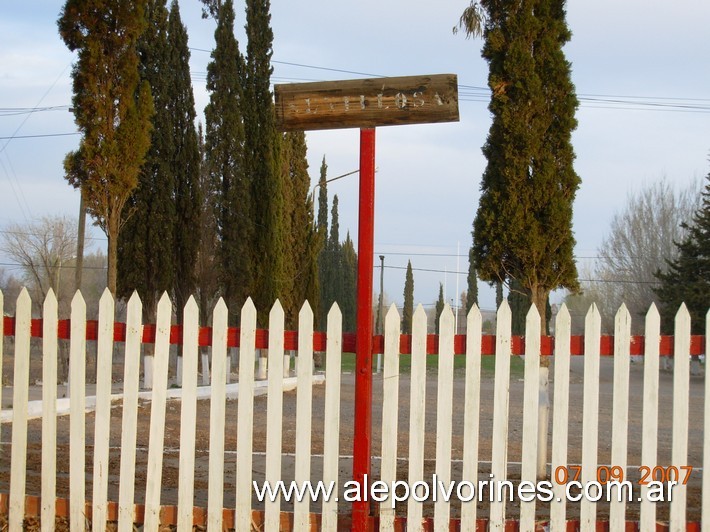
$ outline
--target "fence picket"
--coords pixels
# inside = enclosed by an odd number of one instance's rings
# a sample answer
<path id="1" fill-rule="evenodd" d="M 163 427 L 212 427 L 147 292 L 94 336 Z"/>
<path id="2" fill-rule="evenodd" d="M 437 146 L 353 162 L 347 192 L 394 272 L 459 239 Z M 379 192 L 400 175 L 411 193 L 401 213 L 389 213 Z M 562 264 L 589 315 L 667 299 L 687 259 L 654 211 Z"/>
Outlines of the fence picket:
<path id="1" fill-rule="evenodd" d="M 71 532 L 84 532 L 86 528 L 85 519 L 85 409 L 85 383 L 86 335 L 86 304 L 81 294 L 78 290 L 72 300 L 71 307 L 70 369 L 69 382 L 70 406 L 70 525 Z"/>
<path id="2" fill-rule="evenodd" d="M 395 406 L 399 404 L 399 351 L 400 317 L 395 305 L 392 304 L 385 317 L 385 337 L 383 371 L 382 420 L 382 431 L 380 480 L 390 487 L 396 479 L 397 471 L 397 454 L 398 410 Z M 391 490 L 387 495 L 387 499 L 380 503 L 380 531 L 390 531 L 394 530 L 395 509 L 393 503 Z"/>
<path id="3" fill-rule="evenodd" d="M 177 526 L 178 532 L 191 532 L 193 527 L 194 479 L 196 429 L 196 404 L 198 361 L 199 308 L 193 296 L 190 296 L 183 311 L 182 382 L 181 416 L 180 425 L 179 477 L 177 519 Z"/>
<path id="4" fill-rule="evenodd" d="M 619 466 L 623 472 L 627 470 L 628 411 L 629 405 L 629 381 L 631 326 L 631 316 L 623 303 L 617 312 L 615 319 L 614 354 L 614 368 L 612 420 L 611 464 L 615 467 Z M 626 507 L 625 498 L 617 495 L 629 495 L 620 488 L 610 488 L 610 530 L 620 530 L 624 528 L 625 524 Z"/>
<path id="5" fill-rule="evenodd" d="M 0 415 L 2 414 L 3 410 L 1 397 L 3 396 L 3 366 L 4 368 L 3 359 L 3 354 L 5 333 L 4 328 L 4 296 L 2 290 L 0 290 Z M 4 458 L 5 453 L 4 452 L 3 446 L 0 446 L 0 458 Z"/>
<path id="6" fill-rule="evenodd" d="M 583 484 L 597 480 L 599 397 L 600 354 L 601 324 L 601 317 L 595 304 L 592 304 L 585 318 L 583 408 L 581 480 Z M 596 517 L 596 503 L 583 496 L 580 506 L 580 526 L 582 530 L 594 530 Z"/>
<path id="7" fill-rule="evenodd" d="M 495 363 L 495 379 L 493 417 L 492 452 L 491 468 L 492 480 L 496 482 L 507 480 L 507 460 L 508 416 L 510 372 L 511 340 L 511 310 L 505 299 L 499 308 L 497 313 Z M 501 497 L 490 504 L 490 530 L 505 530 L 505 498 Z"/>
<path id="8" fill-rule="evenodd" d="M 550 506 L 550 530 L 554 532 L 566 530 L 566 505 L 565 488 L 563 484 L 554 481 L 556 472 L 558 467 L 567 467 L 568 426 L 569 408 L 569 388 L 570 366 L 571 317 L 566 305 L 563 303 L 557 315 L 555 325 L 554 386 L 553 420 L 552 439 L 551 472 L 553 480 L 553 500 Z"/>
<path id="9" fill-rule="evenodd" d="M 271 309 L 269 317 L 268 381 L 267 406 L 266 463 L 265 480 L 272 486 L 276 486 L 281 477 L 282 434 L 283 406 L 283 384 L 284 330 L 284 310 L 278 299 Z M 278 530 L 280 525 L 280 493 L 274 501 L 267 499 L 265 503 L 265 519 L 264 526 L 265 530 Z"/>
<path id="10" fill-rule="evenodd" d="M 691 322 L 689 312 L 683 303 L 676 315 L 674 335 L 673 392 L 672 451 L 672 465 L 680 468 L 688 465 L 688 429 L 690 372 L 689 371 Z M 687 485 L 681 482 L 682 479 L 676 478 L 677 484 L 673 487 L 672 500 L 670 506 L 670 532 L 678 532 L 686 530 L 686 517 Z"/>
<path id="11" fill-rule="evenodd" d="M 710 523 L 710 473 L 705 473 L 705 471 L 710 471 L 710 437 L 707 436 L 710 434 L 710 376 L 708 370 L 708 355 L 710 355 L 710 311 L 706 314 L 705 329 L 705 379 L 704 402 L 704 426 L 705 435 L 703 447 L 703 463 L 704 473 L 702 477 L 702 509 L 701 522 L 706 524 Z"/>
<path id="12" fill-rule="evenodd" d="M 437 482 L 441 481 L 443 486 L 449 486 L 451 479 L 451 457 L 452 435 L 454 347 L 454 315 L 447 303 L 440 317 L 439 334 L 437 400 L 437 415 L 436 462 Z M 450 500 L 443 496 L 436 498 L 434 505 L 434 531 L 444 532 L 449 530 L 450 512 Z M 436 485 L 431 488 L 436 489 Z"/>
<path id="13" fill-rule="evenodd" d="M 157 530 L 160 522 L 160 511 L 165 422 L 166 414 L 167 382 L 168 373 L 170 328 L 171 323 L 172 305 L 167 293 L 164 292 L 157 305 L 155 348 L 153 360 L 153 373 L 149 441 L 146 477 L 145 512 L 144 530 Z"/>
<path id="14" fill-rule="evenodd" d="M 466 371 L 465 376 L 463 465 L 462 480 L 471 482 L 477 487 L 478 475 L 478 465 L 480 398 L 481 347 L 482 325 L 482 314 L 475 304 L 468 313 L 466 329 L 467 334 L 466 349 Z M 462 502 L 461 513 L 461 532 L 474 532 L 476 528 L 477 507 L 476 499 L 469 502 Z"/>
<path id="15" fill-rule="evenodd" d="M 311 445 L 312 389 L 313 354 L 313 314 L 309 303 L 305 302 L 299 313 L 298 339 L 297 376 L 296 431 L 295 456 L 295 481 L 300 485 L 310 479 Z M 305 496 L 302 500 L 294 502 L 294 530 L 309 530 L 309 499 Z"/>
<path id="16" fill-rule="evenodd" d="M 413 315 L 412 326 L 412 341 L 410 391 L 410 398 L 408 455 L 409 459 L 408 482 L 410 487 L 424 480 L 423 466 L 424 462 L 426 393 L 426 350 L 427 318 L 423 306 L 419 305 Z M 422 530 L 423 502 L 422 498 L 410 496 L 407 505 L 408 527 L 415 531 Z"/>
<path id="17" fill-rule="evenodd" d="M 224 483 L 225 413 L 226 389 L 228 314 L 227 306 L 221 297 L 213 310 L 211 382 L 210 405 L 210 442 L 209 440 L 207 530 L 222 530 L 223 487 Z M 242 329 L 244 320 L 244 314 L 242 314 Z M 236 462 L 238 467 L 242 457 Z"/>
<path id="18" fill-rule="evenodd" d="M 251 525 L 251 511 L 253 424 L 253 402 L 255 377 L 254 372 L 256 357 L 255 342 L 257 314 L 253 301 L 249 297 L 242 308 L 241 317 L 239 368 L 238 414 L 237 435 L 236 500 L 235 529 L 240 530 L 248 530 Z"/>
<path id="19" fill-rule="evenodd" d="M 118 532 L 132 532 L 134 519 L 135 464 L 136 448 L 138 397 L 139 388 L 140 346 L 142 334 L 142 305 L 138 294 L 135 290 L 127 303 L 126 334 L 124 360 L 123 407 L 121 433 L 120 481 L 119 488 L 118 525 Z"/>
<path id="20" fill-rule="evenodd" d="M 341 360 L 342 352 L 342 313 L 335 302 L 328 313 L 327 324 L 326 369 L 324 427 L 323 474 L 323 481 L 326 486 L 332 481 L 334 486 L 338 486 L 339 468 L 340 403 Z M 323 501 L 321 531 L 333 531 L 337 530 L 338 513 L 337 502 L 334 498 Z"/>
<path id="21" fill-rule="evenodd" d="M 14 366 L 13 389 L 12 438 L 9 507 L 9 524 L 10 530 L 21 530 L 24 517 L 25 501 L 27 448 L 28 410 L 29 385 L 30 351 L 31 301 L 27 290 L 23 288 L 16 301 L 16 328 Z"/>
<path id="22" fill-rule="evenodd" d="M 644 379 L 643 386 L 642 439 L 641 464 L 657 464 L 659 381 L 660 317 L 657 307 L 652 303 L 646 316 L 645 325 Z M 656 504 L 648 500 L 649 484 L 643 484 L 640 489 L 641 498 L 640 511 L 640 530 L 650 530 L 656 527 Z"/>
<path id="23" fill-rule="evenodd" d="M 521 482 L 529 482 L 533 487 L 537 479 L 538 431 L 538 426 L 540 383 L 540 343 L 541 321 L 536 306 L 532 305 L 526 317 L 525 342 L 524 386 L 523 413 Z M 535 521 L 535 497 L 531 501 L 520 501 L 520 524 L 521 530 L 533 530 Z"/>
<path id="24" fill-rule="evenodd" d="M 97 350 L 96 400 L 94 448 L 92 512 L 92 530 L 102 531 L 106 530 L 107 512 L 107 501 L 108 481 L 111 404 L 113 338 L 114 320 L 114 301 L 110 291 L 106 288 L 100 300 L 99 307 L 99 316 Z"/>
<path id="25" fill-rule="evenodd" d="M 58 302 L 52 289 L 50 288 L 43 305 L 42 396 L 43 405 L 42 412 L 42 468 L 41 491 L 41 526 L 43 531 L 49 532 L 54 530 L 56 489 L 56 469 L 57 413 L 56 409 L 57 395 L 57 366 L 58 344 Z M 3 312 L 0 308 L 0 317 Z"/>

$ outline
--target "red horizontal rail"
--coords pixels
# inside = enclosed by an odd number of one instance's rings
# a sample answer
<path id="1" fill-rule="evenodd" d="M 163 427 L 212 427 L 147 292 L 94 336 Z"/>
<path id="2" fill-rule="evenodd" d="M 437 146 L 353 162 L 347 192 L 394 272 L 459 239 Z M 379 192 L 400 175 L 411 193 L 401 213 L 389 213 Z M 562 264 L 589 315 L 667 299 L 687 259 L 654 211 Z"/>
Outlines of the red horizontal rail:
<path id="1" fill-rule="evenodd" d="M 691 338 L 690 355 L 704 355 L 705 336 L 694 334 Z M 644 352 L 645 336 L 632 336 L 630 350 L 632 356 L 642 356 Z M 660 349 L 661 356 L 672 356 L 674 349 L 674 336 L 661 336 Z M 601 337 L 600 352 L 602 356 L 613 356 L 614 336 L 605 335 Z M 482 355 L 495 355 L 495 335 L 482 335 Z M 298 350 L 298 335 L 296 331 L 284 331 L 285 350 Z M 572 336 L 570 346 L 572 355 L 584 355 L 584 336 Z M 212 327 L 200 327 L 198 345 L 210 347 L 212 338 Z M 86 340 L 98 340 L 98 322 L 94 320 L 86 320 Z M 525 336 L 513 336 L 512 341 L 512 354 L 521 355 L 525 353 Z M 541 336 L 541 350 L 543 355 L 553 355 L 555 337 Z M 343 352 L 355 352 L 355 333 L 344 333 L 342 338 Z M 268 348 L 268 329 L 256 329 L 256 348 L 263 349 Z M 155 343 L 155 325 L 146 323 L 143 327 L 142 343 Z M 326 333 L 315 331 L 313 345 L 314 351 L 326 351 Z M 170 344 L 182 345 L 182 325 L 171 325 Z M 114 327 L 114 341 L 124 342 L 126 337 L 126 323 L 115 322 Z M 60 320 L 58 324 L 58 335 L 60 339 L 70 339 L 70 320 Z M 228 328 L 228 347 L 239 347 L 239 328 L 232 327 Z M 455 335 L 454 354 L 464 354 L 466 350 L 466 335 Z M 400 335 L 400 354 L 411 354 L 411 335 Z M 4 321 L 4 336 L 15 336 L 15 318 L 5 316 Z M 434 354 L 438 353 L 438 335 L 427 335 L 427 354 Z M 31 323 L 31 337 L 42 338 L 42 319 L 33 319 Z M 373 353 L 382 353 L 384 346 L 383 336 L 373 336 Z"/>

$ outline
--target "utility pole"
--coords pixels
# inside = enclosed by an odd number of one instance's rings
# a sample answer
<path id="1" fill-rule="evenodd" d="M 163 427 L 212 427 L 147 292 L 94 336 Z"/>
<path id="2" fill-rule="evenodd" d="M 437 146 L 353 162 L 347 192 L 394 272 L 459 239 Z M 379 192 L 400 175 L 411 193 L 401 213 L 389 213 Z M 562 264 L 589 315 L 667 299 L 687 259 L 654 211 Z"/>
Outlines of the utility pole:
<path id="1" fill-rule="evenodd" d="M 383 327 L 383 322 L 384 318 L 383 313 L 383 288 L 384 266 L 384 262 L 385 256 L 381 254 L 379 257 L 381 262 L 380 269 L 380 282 L 379 305 L 378 318 L 377 329 L 377 333 L 381 335 L 384 334 Z M 382 354 L 378 353 L 377 357 L 376 372 L 381 373 Z"/>

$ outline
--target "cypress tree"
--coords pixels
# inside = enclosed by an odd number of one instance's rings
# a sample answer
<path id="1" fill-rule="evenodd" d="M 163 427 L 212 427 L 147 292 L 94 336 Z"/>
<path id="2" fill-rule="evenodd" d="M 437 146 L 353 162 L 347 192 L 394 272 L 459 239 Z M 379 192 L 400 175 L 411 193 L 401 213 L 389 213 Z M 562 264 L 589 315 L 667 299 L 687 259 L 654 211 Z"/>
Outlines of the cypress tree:
<path id="1" fill-rule="evenodd" d="M 570 76 L 571 66 L 561 49 L 571 36 L 565 18 L 564 0 L 504 1 L 482 0 L 466 9 L 461 21 L 468 34 L 484 34 L 482 55 L 489 64 L 488 83 L 492 93 L 489 107 L 493 120 L 483 152 L 488 162 L 482 179 L 480 204 L 474 221 L 474 252 L 477 271 L 482 279 L 493 282 L 518 279 L 528 291 L 541 316 L 545 317 L 545 304 L 550 290 L 563 287 L 576 292 L 579 287 L 573 254 L 572 205 L 580 180 L 573 168 L 574 155 L 570 136 L 577 124 L 575 113 L 578 103 Z"/>
<path id="2" fill-rule="evenodd" d="M 530 308 L 530 297 L 520 282 L 513 278 L 510 284 L 508 299 L 511 310 L 512 318 L 512 326 L 511 331 L 513 335 L 525 335 L 526 316 Z"/>
<path id="3" fill-rule="evenodd" d="M 300 308 L 307 299 L 316 315 L 318 315 L 319 298 L 317 261 L 319 248 L 319 237 L 318 230 L 314 225 L 312 202 L 309 192 L 310 178 L 308 174 L 307 149 L 304 132 L 285 133 L 282 142 L 282 152 L 284 180 L 284 197 L 287 216 L 283 227 L 287 230 L 285 243 L 286 271 L 289 284 L 282 297 L 289 299 L 290 309 L 287 313 L 294 324 Z"/>
<path id="4" fill-rule="evenodd" d="M 113 294 L 117 293 L 118 238 L 126 218 L 124 210 L 131 194 L 138 184 L 138 176 L 150 144 L 151 117 L 154 110 L 149 83 L 140 80 L 137 42 L 146 27 L 146 0 L 128 1 L 116 1 L 108 11 L 103 4 L 87 0 L 67 0 L 58 20 L 58 28 L 61 37 L 70 50 L 78 52 L 78 60 L 72 71 L 73 87 L 72 103 L 76 123 L 82 135 L 79 149 L 68 154 L 64 162 L 66 177 L 70 184 L 81 189 L 86 209 L 95 219 L 108 238 L 108 261 L 107 286 Z"/>
<path id="5" fill-rule="evenodd" d="M 246 169 L 251 180 L 251 214 L 255 227 L 251 259 L 255 270 L 260 273 L 254 277 L 253 299 L 257 309 L 263 311 L 271 308 L 276 298 L 284 294 L 284 256 L 283 251 L 285 234 L 283 226 L 284 214 L 283 182 L 279 166 L 279 136 L 276 129 L 272 94 L 270 90 L 270 79 L 273 69 L 271 65 L 273 34 L 270 24 L 270 2 L 266 0 L 246 0 L 246 33 L 248 38 L 247 49 L 244 117 L 245 121 L 245 157 Z"/>
<path id="6" fill-rule="evenodd" d="M 218 252 L 222 290 L 231 313 L 236 314 L 252 291 L 255 268 L 252 268 L 251 247 L 254 224 L 252 218 L 251 186 L 249 176 L 245 171 L 244 154 L 244 127 L 242 113 L 244 102 L 242 87 L 245 65 L 234 34 L 234 10 L 232 0 L 224 0 L 218 10 L 214 50 L 207 68 L 207 89 L 210 93 L 210 100 L 205 109 L 206 130 L 205 135 L 206 160 L 211 181 L 218 185 L 217 226 L 220 245 Z"/>
<path id="7" fill-rule="evenodd" d="M 438 299 L 435 306 L 435 334 L 439 335 L 439 328 L 440 324 L 439 323 L 440 317 L 444 309 L 445 305 L 444 294 L 443 289 L 443 285 L 444 284 L 440 283 L 440 287 Z"/>
<path id="8" fill-rule="evenodd" d="M 402 319 L 403 321 L 402 332 L 405 334 L 412 334 L 412 324 L 414 309 L 414 282 L 411 261 L 408 261 L 408 265 L 406 271 L 403 298 L 404 296 L 404 302 Z"/>
<path id="9" fill-rule="evenodd" d="M 473 247 L 471 247 L 469 251 L 469 267 L 467 277 L 466 313 L 467 316 L 474 304 L 478 306 L 478 280 L 475 267 L 475 260 L 473 252 Z"/>
<path id="10" fill-rule="evenodd" d="M 175 275 L 174 260 L 174 245 L 175 205 L 173 199 L 174 177 L 171 161 L 175 155 L 173 114 L 170 108 L 173 88 L 173 81 L 170 69 L 170 46 L 168 34 L 168 11 L 164 0 L 150 0 L 147 5 L 146 14 L 148 25 L 138 41 L 137 47 L 140 59 L 139 76 L 150 85 L 156 113 L 152 117 L 151 145 L 138 178 L 138 185 L 127 203 L 133 215 L 126 221 L 118 243 L 118 297 L 129 298 L 134 289 L 138 291 L 144 305 L 148 319 L 153 321 L 158 298 L 163 291 L 171 291 Z"/>
<path id="11" fill-rule="evenodd" d="M 336 298 L 342 311 L 343 317 L 343 327 L 345 331 L 352 332 L 356 331 L 357 327 L 356 305 L 357 295 L 357 275 L 358 259 L 354 244 L 348 231 L 346 238 L 341 247 L 341 269 L 338 274 L 342 277 L 341 291 L 340 295 Z"/>
<path id="12" fill-rule="evenodd" d="M 705 320 L 710 302 L 710 174 L 707 175 L 707 183 L 702 193 L 702 202 L 689 223 L 682 224 L 687 231 L 685 238 L 676 244 L 678 254 L 675 260 L 667 262 L 669 269 L 665 272 L 658 271 L 656 276 L 662 284 L 655 291 L 661 302 L 661 314 L 664 331 L 673 334 L 675 316 L 681 304 L 685 303 L 691 316 L 691 325 L 693 334 L 705 334 Z"/>
<path id="13" fill-rule="evenodd" d="M 170 57 L 168 72 L 173 80 L 167 107 L 172 117 L 173 155 L 170 160 L 170 169 L 174 182 L 174 203 L 175 207 L 174 230 L 174 259 L 175 273 L 173 285 L 178 322 L 182 321 L 182 311 L 190 295 L 195 292 L 197 279 L 196 266 L 201 233 L 199 229 L 202 202 L 200 186 L 200 156 L 195 121 L 196 116 L 194 98 L 190 76 L 189 61 L 190 56 L 187 31 L 181 20 L 179 8 L 177 0 L 172 0 L 170 9 L 168 30 Z"/>
<path id="14" fill-rule="evenodd" d="M 496 295 L 496 309 L 499 309 L 503 301 L 503 286 L 502 282 L 497 282 L 495 283 Z"/>
<path id="15" fill-rule="evenodd" d="M 320 169 L 318 200 L 317 227 L 319 241 L 318 244 L 319 249 L 318 256 L 319 300 L 319 310 L 317 324 L 320 330 L 325 330 L 327 315 L 330 309 L 329 301 L 332 304 L 332 294 L 330 288 L 330 265 L 328 253 L 328 210 L 327 179 L 327 166 L 325 157 L 324 155 Z"/>

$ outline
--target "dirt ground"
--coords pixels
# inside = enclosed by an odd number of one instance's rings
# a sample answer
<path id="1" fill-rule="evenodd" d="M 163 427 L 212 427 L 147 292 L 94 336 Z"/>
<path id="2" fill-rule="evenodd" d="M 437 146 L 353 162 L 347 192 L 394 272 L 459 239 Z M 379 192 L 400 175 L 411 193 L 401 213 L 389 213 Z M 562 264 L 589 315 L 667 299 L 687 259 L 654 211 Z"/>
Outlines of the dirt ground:
<path id="1" fill-rule="evenodd" d="M 640 467 L 670 464 L 672 437 L 672 373 L 663 371 L 660 376 L 658 459 L 657 464 L 641 464 L 641 421 L 643 378 L 642 364 L 631 364 L 629 441 L 627 478 L 638 481 Z M 688 464 L 694 467 L 688 486 L 688 520 L 700 520 L 700 492 L 702 465 L 704 376 L 692 376 L 690 388 L 690 419 Z M 177 503 L 178 459 L 180 423 L 180 401 L 171 399 L 168 404 L 166 421 L 162 504 Z M 354 374 L 343 374 L 341 391 L 340 484 L 350 479 L 354 419 Z M 583 357 L 574 357 L 571 370 L 569 426 L 569 464 L 579 464 L 581 460 L 582 420 Z M 521 455 L 523 382 L 520 376 L 512 376 L 510 389 L 508 461 L 510 479 L 519 478 L 519 463 Z M 209 400 L 198 401 L 196 455 L 195 506 L 206 506 L 209 438 Z M 610 464 L 613 358 L 603 358 L 600 387 L 599 464 Z M 487 480 L 490 469 L 493 387 L 493 375 L 483 374 L 481 389 L 479 477 Z M 232 507 L 235 501 L 236 428 L 238 403 L 230 400 L 227 406 L 224 507 Z M 293 479 L 294 462 L 296 391 L 284 394 L 283 437 L 283 481 Z M 464 381 L 462 371 L 457 370 L 455 381 L 452 468 L 453 480 L 461 480 Z M 427 383 L 425 478 L 433 473 L 436 441 L 436 372 L 429 372 Z M 409 375 L 404 372 L 400 377 L 398 453 L 400 457 L 398 476 L 404 481 L 407 477 L 406 451 L 408 447 Z M 312 478 L 318 480 L 322 461 L 323 438 L 324 385 L 313 388 Z M 253 480 L 263 480 L 266 433 L 266 396 L 255 397 Z M 41 474 L 41 421 L 33 420 L 29 426 L 27 494 L 39 495 Z M 150 403 L 142 403 L 139 412 L 136 502 L 141 503 L 144 491 L 150 414 Z M 58 465 L 57 493 L 61 498 L 69 496 L 69 418 L 64 416 L 59 418 L 57 447 Z M 112 409 L 109 499 L 118 501 L 118 475 L 120 459 L 121 409 L 118 404 Z M 382 377 L 374 375 L 373 456 L 379 456 L 381 447 Z M 3 457 L 0 463 L 0 492 L 9 492 L 9 462 L 11 426 L 4 424 L 1 435 Z M 92 412 L 86 415 L 87 447 L 87 497 L 91 496 L 92 449 L 94 420 Z M 627 519 L 638 519 L 638 502 L 627 505 Z M 668 504 L 658 503 L 658 519 L 663 521 L 668 519 Z M 608 504 L 600 502 L 596 505 L 599 518 L 608 515 Z M 520 509 L 513 503 L 508 505 L 506 514 L 513 519 Z M 568 517 L 578 516 L 578 504 L 568 503 Z M 538 502 L 538 518 L 543 519 L 549 509 Z M 379 473 L 379 459 L 373 460 L 373 478 Z M 487 505 L 479 504 L 479 516 L 487 516 Z M 459 515 L 460 505 L 453 503 L 452 517 Z M 425 515 L 433 515 L 433 505 L 425 505 Z M 341 512 L 350 512 L 350 506 L 342 502 Z M 311 503 L 311 511 L 320 511 L 318 503 Z M 398 513 L 405 514 L 405 503 L 398 507 Z M 282 510 L 290 510 L 289 504 L 282 503 Z M 254 497 L 254 508 L 261 507 Z"/>

